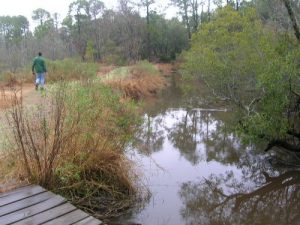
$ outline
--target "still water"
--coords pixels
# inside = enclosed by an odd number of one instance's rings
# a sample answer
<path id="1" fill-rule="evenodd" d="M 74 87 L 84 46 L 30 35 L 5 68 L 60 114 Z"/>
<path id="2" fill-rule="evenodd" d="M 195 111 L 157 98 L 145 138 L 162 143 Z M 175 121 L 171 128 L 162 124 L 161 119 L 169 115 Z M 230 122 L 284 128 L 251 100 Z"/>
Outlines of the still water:
<path id="1" fill-rule="evenodd" d="M 232 112 L 224 110 L 226 108 L 213 104 L 209 104 L 200 99 L 195 99 L 191 102 L 191 97 L 183 97 L 177 87 L 172 87 L 163 94 L 160 101 L 146 108 L 142 127 L 136 138 L 135 147 L 129 151 L 129 155 L 137 164 L 144 177 L 143 184 L 148 187 L 151 193 L 151 197 L 141 209 L 119 218 L 119 224 L 165 225 L 240 224 L 300 224 L 300 175 L 297 170 L 271 165 L 271 155 L 262 154 L 263 148 L 252 146 L 246 146 L 241 143 L 238 137 L 231 132 L 230 126 L 232 119 Z"/>

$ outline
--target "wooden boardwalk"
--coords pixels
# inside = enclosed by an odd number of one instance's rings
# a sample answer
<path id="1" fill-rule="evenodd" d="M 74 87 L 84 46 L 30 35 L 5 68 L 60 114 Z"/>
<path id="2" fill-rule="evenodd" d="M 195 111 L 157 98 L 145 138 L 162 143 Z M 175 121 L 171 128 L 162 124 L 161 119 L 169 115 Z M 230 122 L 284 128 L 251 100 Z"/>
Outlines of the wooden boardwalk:
<path id="1" fill-rule="evenodd" d="M 46 190 L 39 186 L 31 185 L 32 186 L 27 186 L 5 193 L 0 194 L 0 225 L 8 224 L 27 225 L 35 225 L 39 224 L 54 225 L 66 225 L 70 224 L 83 225 L 97 225 L 102 224 L 100 221 L 90 216 L 69 203 L 62 197 Z"/>

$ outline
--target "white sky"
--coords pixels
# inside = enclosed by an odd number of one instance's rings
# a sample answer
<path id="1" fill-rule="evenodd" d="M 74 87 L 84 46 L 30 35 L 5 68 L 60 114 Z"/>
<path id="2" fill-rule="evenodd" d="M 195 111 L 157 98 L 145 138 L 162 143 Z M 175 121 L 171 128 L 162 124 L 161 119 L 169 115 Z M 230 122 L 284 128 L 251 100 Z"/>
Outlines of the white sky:
<path id="1" fill-rule="evenodd" d="M 69 4 L 75 0 L 0 0 L 0 16 L 7 16 L 5 15 L 14 16 L 21 15 L 26 16 L 33 28 L 34 23 L 31 19 L 32 11 L 38 8 L 42 8 L 46 10 L 52 14 L 56 12 L 60 15 L 60 21 L 67 15 L 68 9 Z M 161 12 L 165 12 L 168 18 L 172 17 L 176 15 L 176 11 L 174 8 L 168 7 L 169 0 L 156 0 L 157 4 L 156 5 L 156 9 Z M 105 4 L 106 8 L 117 8 L 117 0 L 102 0 Z"/>

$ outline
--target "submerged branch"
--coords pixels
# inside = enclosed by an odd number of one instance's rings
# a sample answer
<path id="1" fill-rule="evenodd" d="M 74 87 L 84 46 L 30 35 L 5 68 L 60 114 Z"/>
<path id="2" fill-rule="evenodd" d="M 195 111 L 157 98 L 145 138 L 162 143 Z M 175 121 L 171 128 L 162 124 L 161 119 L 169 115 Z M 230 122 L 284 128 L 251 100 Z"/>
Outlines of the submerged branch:
<path id="1" fill-rule="evenodd" d="M 300 141 L 300 133 L 297 133 L 297 132 L 293 130 L 290 130 L 286 133 L 288 134 L 299 139 Z"/>
<path id="2" fill-rule="evenodd" d="M 300 146 L 298 145 L 293 145 L 287 142 L 288 141 L 280 140 L 274 140 L 270 142 L 265 150 L 266 152 L 270 150 L 274 147 L 281 147 L 289 151 L 293 152 L 300 153 Z"/>

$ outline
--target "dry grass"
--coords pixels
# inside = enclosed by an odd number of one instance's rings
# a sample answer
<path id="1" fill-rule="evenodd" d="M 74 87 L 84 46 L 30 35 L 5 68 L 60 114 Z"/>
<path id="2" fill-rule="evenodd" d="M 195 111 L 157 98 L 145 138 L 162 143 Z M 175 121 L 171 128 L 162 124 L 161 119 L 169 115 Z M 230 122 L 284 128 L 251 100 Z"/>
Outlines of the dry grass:
<path id="1" fill-rule="evenodd" d="M 104 76 L 109 73 L 113 70 L 116 69 L 116 66 L 110 65 L 100 64 L 100 68 L 97 74 L 97 75 L 101 77 Z"/>
<path id="2" fill-rule="evenodd" d="M 155 65 L 158 70 L 159 70 L 162 75 L 168 77 L 172 75 L 172 73 L 174 73 L 175 72 L 174 65 L 173 65 L 169 63 L 158 63 L 156 64 Z"/>
<path id="3" fill-rule="evenodd" d="M 16 97 L 20 98 L 21 96 L 22 85 L 18 85 L 17 83 L 7 83 L 3 84 L 0 84 L 0 110 L 6 109 L 12 106 L 14 101 L 13 102 L 14 97 Z"/>
<path id="4" fill-rule="evenodd" d="M 12 138 L 10 148 L 6 150 L 5 158 L 0 165 L 2 171 L 6 171 L 12 178 L 33 183 L 37 183 L 62 195 L 84 210 L 97 214 L 101 219 L 117 214 L 134 203 L 140 192 L 137 183 L 137 177 L 131 163 L 124 154 L 124 148 L 132 136 L 134 127 L 138 121 L 133 106 L 128 103 L 121 102 L 119 97 L 113 94 L 109 88 L 96 82 L 71 85 L 62 84 L 53 89 L 52 94 L 45 97 L 43 103 L 35 108 L 26 108 L 16 94 L 13 102 L 14 107 L 9 108 L 8 122 L 12 130 L 11 134 Z"/>
<path id="5" fill-rule="evenodd" d="M 129 68 L 127 76 L 122 75 L 122 76 L 119 80 L 116 76 L 112 79 L 105 80 L 105 83 L 109 85 L 114 89 L 121 90 L 125 98 L 130 98 L 135 100 L 139 100 L 141 99 L 155 96 L 162 88 L 166 86 L 166 81 L 164 77 L 160 75 L 160 73 L 157 68 L 155 68 L 152 64 L 143 62 L 140 64 L 138 64 Z"/>

